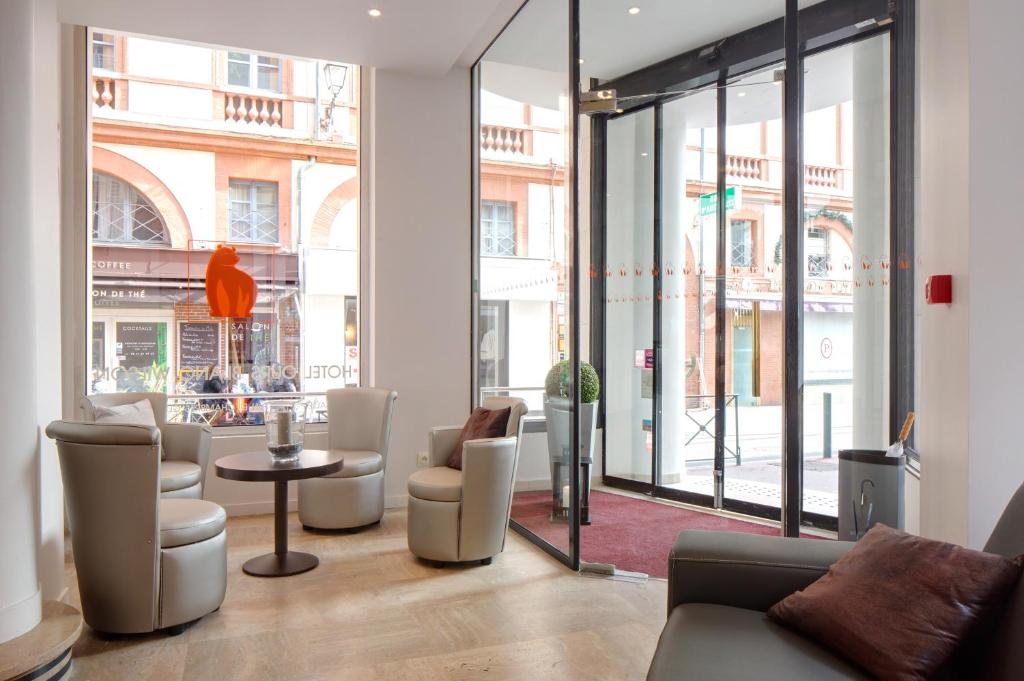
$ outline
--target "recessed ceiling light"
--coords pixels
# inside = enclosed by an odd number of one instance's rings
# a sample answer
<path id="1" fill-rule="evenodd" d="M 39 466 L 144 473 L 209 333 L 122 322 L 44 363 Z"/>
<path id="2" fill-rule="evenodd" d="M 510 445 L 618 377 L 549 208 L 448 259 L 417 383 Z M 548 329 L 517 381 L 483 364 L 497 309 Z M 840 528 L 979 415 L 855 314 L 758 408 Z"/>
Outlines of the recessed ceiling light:
<path id="1" fill-rule="evenodd" d="M 583 64 L 584 63 L 584 59 L 583 58 L 579 58 L 578 61 L 579 64 Z"/>
<path id="2" fill-rule="evenodd" d="M 616 113 L 620 114 L 624 112 L 624 109 L 620 108 L 615 109 Z"/>
<path id="3" fill-rule="evenodd" d="M 636 6 L 632 6 L 627 10 L 628 14 L 632 15 L 636 15 L 640 13 L 640 8 Z"/>
<path id="4" fill-rule="evenodd" d="M 643 157 L 647 157 L 648 156 L 648 152 L 641 152 L 641 156 Z"/>
<path id="5" fill-rule="evenodd" d="M 746 92 L 745 91 L 741 91 L 737 93 L 738 98 L 739 97 L 744 97 L 746 96 Z"/>
<path id="6" fill-rule="evenodd" d="M 380 9 L 374 8 L 372 8 L 368 10 L 369 17 L 370 16 L 376 18 L 382 16 L 382 13 Z"/>

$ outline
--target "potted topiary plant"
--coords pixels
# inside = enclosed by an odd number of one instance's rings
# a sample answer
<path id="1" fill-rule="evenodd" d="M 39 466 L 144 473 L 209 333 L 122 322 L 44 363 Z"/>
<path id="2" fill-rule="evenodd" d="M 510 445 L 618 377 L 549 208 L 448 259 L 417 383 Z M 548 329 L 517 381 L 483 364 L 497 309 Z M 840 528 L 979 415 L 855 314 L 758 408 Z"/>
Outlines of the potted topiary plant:
<path id="1" fill-rule="evenodd" d="M 550 369 L 545 380 L 544 408 L 547 424 L 547 433 L 552 485 L 553 505 L 552 518 L 563 518 L 567 515 L 569 504 L 569 467 L 571 463 L 572 393 L 572 366 L 568 360 L 562 360 Z M 581 487 L 581 499 L 580 518 L 582 524 L 589 524 L 589 493 L 594 443 L 596 435 L 596 418 L 600 388 L 600 381 L 596 371 L 589 363 L 581 362 L 579 384 Z"/>

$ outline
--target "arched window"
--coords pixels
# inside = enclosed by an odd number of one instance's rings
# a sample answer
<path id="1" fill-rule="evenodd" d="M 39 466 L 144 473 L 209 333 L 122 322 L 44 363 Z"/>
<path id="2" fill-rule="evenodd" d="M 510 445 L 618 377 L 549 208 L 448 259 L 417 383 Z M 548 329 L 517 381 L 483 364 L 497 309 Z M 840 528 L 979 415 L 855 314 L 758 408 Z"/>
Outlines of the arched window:
<path id="1" fill-rule="evenodd" d="M 133 187 L 120 179 L 102 172 L 93 172 L 93 239 L 98 242 L 117 243 L 134 243 L 164 245 L 170 245 L 170 239 L 163 218 L 150 201 Z"/>

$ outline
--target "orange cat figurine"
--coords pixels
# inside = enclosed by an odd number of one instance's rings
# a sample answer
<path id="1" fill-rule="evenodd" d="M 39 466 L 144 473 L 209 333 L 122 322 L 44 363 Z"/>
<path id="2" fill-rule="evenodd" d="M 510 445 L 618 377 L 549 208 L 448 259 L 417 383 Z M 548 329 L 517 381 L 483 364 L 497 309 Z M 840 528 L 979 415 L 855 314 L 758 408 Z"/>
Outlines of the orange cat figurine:
<path id="1" fill-rule="evenodd" d="M 256 298 L 256 284 L 252 277 L 236 267 L 240 259 L 233 247 L 219 245 L 212 255 L 206 269 L 206 291 L 211 317 L 250 317 Z"/>

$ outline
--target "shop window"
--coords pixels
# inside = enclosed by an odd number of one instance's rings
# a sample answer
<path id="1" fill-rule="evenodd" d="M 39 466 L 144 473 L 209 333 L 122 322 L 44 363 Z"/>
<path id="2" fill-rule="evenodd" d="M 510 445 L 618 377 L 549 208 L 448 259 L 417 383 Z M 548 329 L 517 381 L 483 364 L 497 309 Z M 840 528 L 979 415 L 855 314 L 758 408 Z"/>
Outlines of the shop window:
<path id="1" fill-rule="evenodd" d="M 235 180 L 229 180 L 229 242 L 278 243 L 278 187 L 276 183 Z"/>
<path id="2" fill-rule="evenodd" d="M 92 65 L 94 69 L 100 69 L 113 71 L 116 70 L 116 40 L 114 34 L 94 32 L 92 44 Z"/>
<path id="3" fill-rule="evenodd" d="M 75 377 L 76 392 L 163 391 L 168 395 L 168 420 L 223 426 L 260 426 L 266 406 L 276 400 L 307 404 L 313 420 L 326 420 L 325 391 L 359 384 L 360 336 L 359 264 L 358 67 L 346 64 L 348 95 L 331 103 L 337 118 L 346 122 L 346 137 L 322 141 L 318 123 L 330 98 L 317 103 L 311 97 L 280 94 L 280 110 L 303 110 L 286 136 L 295 144 L 282 151 L 280 135 L 252 125 L 232 129 L 238 144 L 229 151 L 210 151 L 209 139 L 224 132 L 223 121 L 197 116 L 191 101 L 179 97 L 176 86 L 153 77 L 153 64 L 208 63 L 210 47 L 152 38 L 130 42 L 134 60 L 110 49 L 124 45 L 124 33 L 93 33 L 79 58 L 110 66 L 116 56 L 126 82 L 145 78 L 152 97 L 163 103 L 159 112 L 147 107 L 154 99 L 124 97 L 121 110 L 94 107 L 88 133 L 95 167 L 91 172 L 92 211 L 85 229 L 89 244 L 76 255 L 90 267 L 90 290 L 77 301 L 89 310 L 81 347 L 90 369 Z M 280 91 L 285 61 L 310 77 L 324 72 L 325 61 L 230 52 L 221 48 L 229 60 L 221 82 L 249 90 Z M 246 300 L 248 315 L 225 317 L 209 303 L 226 297 Z M 150 127 L 170 134 L 133 145 Z M 345 234 L 342 248 L 311 234 Z M 123 140 L 116 146 L 104 142 L 113 137 Z"/>
<path id="4" fill-rule="evenodd" d="M 751 267 L 753 263 L 752 224 L 750 220 L 732 220 L 730 235 L 731 240 L 730 265 L 737 267 Z"/>
<path id="5" fill-rule="evenodd" d="M 170 244 L 170 240 L 163 220 L 159 213 L 147 198 L 130 185 L 108 174 L 95 172 L 93 176 L 93 239 L 98 242 L 151 244 L 158 245 Z"/>
<path id="6" fill-rule="evenodd" d="M 512 202 L 492 201 L 483 201 L 481 207 L 481 255 L 486 256 L 510 257 L 516 255 L 514 216 L 514 208 Z"/>
<path id="7" fill-rule="evenodd" d="M 227 52 L 227 75 L 228 85 L 277 92 L 281 92 L 281 64 L 279 58 L 240 52 Z"/>

